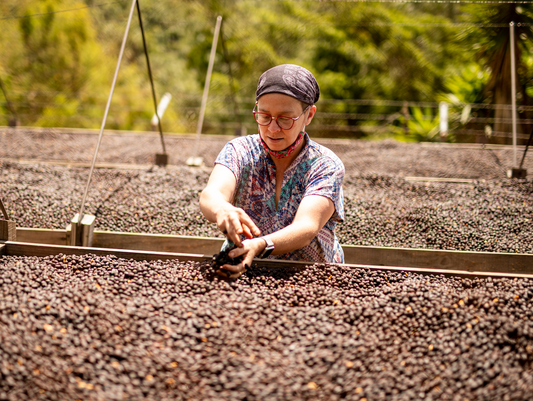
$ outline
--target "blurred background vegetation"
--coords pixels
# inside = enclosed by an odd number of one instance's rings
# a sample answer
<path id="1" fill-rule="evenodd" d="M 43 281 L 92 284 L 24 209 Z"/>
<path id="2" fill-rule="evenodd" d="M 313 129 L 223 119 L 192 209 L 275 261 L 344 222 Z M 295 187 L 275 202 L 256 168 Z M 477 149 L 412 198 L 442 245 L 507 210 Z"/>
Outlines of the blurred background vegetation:
<path id="1" fill-rule="evenodd" d="M 533 125 L 533 4 L 474 4 L 423 2 L 390 2 L 242 0 L 140 0 L 158 100 L 166 91 L 173 96 L 161 122 L 165 133 L 193 133 L 196 129 L 216 19 L 220 14 L 223 19 L 202 133 L 234 135 L 244 127 L 249 134 L 256 130 L 251 113 L 258 78 L 264 70 L 281 63 L 301 64 L 315 73 L 323 95 L 317 105 L 319 112 L 309 131 L 313 136 L 380 139 L 390 137 L 406 141 L 430 141 L 510 143 L 511 122 L 510 21 L 516 22 L 517 91 L 519 143 L 524 143 Z M 0 4 L 0 84 L 0 126 L 16 121 L 22 126 L 96 129 L 100 127 L 131 5 L 131 0 L 3 0 Z M 154 111 L 138 19 L 135 13 L 106 128 L 120 130 L 149 130 Z M 448 102 L 450 109 L 449 133 L 445 139 L 438 133 L 438 106 L 441 101 Z"/>

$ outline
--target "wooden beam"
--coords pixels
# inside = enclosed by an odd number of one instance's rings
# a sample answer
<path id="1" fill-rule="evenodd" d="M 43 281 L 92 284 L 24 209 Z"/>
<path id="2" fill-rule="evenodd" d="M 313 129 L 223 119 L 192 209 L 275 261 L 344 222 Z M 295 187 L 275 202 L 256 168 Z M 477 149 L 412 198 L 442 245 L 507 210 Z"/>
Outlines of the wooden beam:
<path id="1" fill-rule="evenodd" d="M 348 245 L 342 245 L 345 256 L 345 263 L 382 266 L 395 266 L 449 270 L 521 273 L 533 273 L 533 254 L 522 254 L 487 252 L 474 252 L 443 250 L 403 248 L 373 247 Z M 196 237 L 152 234 L 94 231 L 93 242 L 93 248 L 127 249 L 145 251 L 211 255 L 219 252 L 223 242 L 221 238 Z M 17 239 L 21 242 L 62 245 L 66 244 L 66 230 L 45 230 L 22 228 L 17 228 Z"/>
<path id="2" fill-rule="evenodd" d="M 433 177 L 405 177 L 403 178 L 407 181 L 412 181 L 433 182 L 455 183 L 470 183 L 476 181 L 473 179 L 451 178 Z"/>
<path id="3" fill-rule="evenodd" d="M 0 255 L 3 251 L 5 255 L 18 256 L 36 256 L 41 257 L 45 256 L 62 254 L 69 255 L 82 255 L 93 254 L 102 256 L 109 255 L 114 255 L 120 258 L 151 261 L 154 260 L 172 260 L 202 262 L 207 262 L 211 260 L 211 255 L 186 254 L 165 252 L 156 252 L 114 249 L 79 247 L 36 244 L 6 241 L 0 247 Z M 387 271 L 402 272 L 406 274 L 415 273 L 429 275 L 436 275 L 457 276 L 469 278 L 482 277 L 495 277 L 524 278 L 533 279 L 533 274 L 498 272 L 466 271 L 462 270 L 434 269 L 391 266 L 381 266 L 358 264 L 345 264 L 340 266 L 356 269 L 366 269 L 378 271 Z M 308 262 L 294 261 L 254 259 L 254 262 L 268 268 L 306 267 L 313 264 Z"/>
<path id="4" fill-rule="evenodd" d="M 107 232 L 95 231 L 93 235 L 93 247 L 100 247 L 143 250 L 161 252 L 187 253 L 198 254 L 214 254 L 220 252 L 224 240 L 220 238 L 164 235 L 150 234 L 125 233 Z"/>
<path id="5" fill-rule="evenodd" d="M 0 242 L 0 256 L 4 255 L 6 252 L 6 246 L 4 242 Z"/>
<path id="6" fill-rule="evenodd" d="M 128 250 L 105 248 L 78 247 L 63 245 L 35 244 L 31 243 L 15 242 L 6 241 L 5 244 L 6 245 L 5 254 L 12 256 L 50 256 L 62 254 L 75 255 L 80 255 L 93 254 L 101 256 L 108 255 L 114 255 L 121 258 L 139 260 L 161 260 L 176 259 L 182 261 L 195 261 L 202 262 L 211 260 L 212 255 L 187 254 L 181 253 L 157 252 L 134 250 Z"/>
<path id="7" fill-rule="evenodd" d="M 419 268 L 409 267 L 387 266 L 363 265 L 345 264 L 344 266 L 355 268 L 361 268 L 379 271 L 390 271 L 407 273 L 414 273 L 426 275 L 441 275 L 468 278 L 486 278 L 490 277 L 509 278 L 522 278 L 533 279 L 533 274 L 523 273 L 497 272 L 475 271 L 470 271 L 455 269 L 437 269 Z"/>
<path id="8" fill-rule="evenodd" d="M 17 237 L 18 241 L 28 243 L 44 244 L 63 245 L 67 245 L 67 230 L 37 229 L 39 228 L 27 228 L 17 227 Z"/>
<path id="9" fill-rule="evenodd" d="M 212 254 L 219 253 L 224 240 L 220 238 L 197 237 L 153 234 L 146 234 L 119 232 L 93 231 L 93 247 L 100 248 L 127 249 L 163 252 L 189 253 L 200 254 Z M 17 239 L 21 242 L 45 244 L 58 245 L 66 245 L 68 236 L 67 230 L 58 230 L 23 228 L 17 228 Z"/>
<path id="10" fill-rule="evenodd" d="M 439 269 L 445 270 L 454 269 L 465 271 L 475 271 L 521 273 L 533 273 L 533 254 L 498 253 L 488 252 L 473 252 L 442 250 L 395 248 L 348 246 L 343 246 L 346 263 L 354 263 L 389 266 L 398 266 Z"/>

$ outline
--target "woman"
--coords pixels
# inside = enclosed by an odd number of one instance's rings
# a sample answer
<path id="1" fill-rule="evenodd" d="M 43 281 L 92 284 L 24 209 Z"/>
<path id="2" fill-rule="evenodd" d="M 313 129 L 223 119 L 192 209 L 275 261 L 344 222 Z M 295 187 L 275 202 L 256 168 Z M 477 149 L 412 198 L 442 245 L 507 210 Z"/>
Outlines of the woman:
<path id="1" fill-rule="evenodd" d="M 200 208 L 207 219 L 215 223 L 227 237 L 223 249 L 227 249 L 230 241 L 238 246 L 229 253 L 230 257 L 243 256 L 243 261 L 237 265 L 227 265 L 221 266 L 231 278 L 239 277 L 251 264 L 254 257 L 337 263 L 343 263 L 344 256 L 334 231 L 336 224 L 344 219 L 342 185 L 344 166 L 341 161 L 333 152 L 309 139 L 304 127 L 310 124 L 317 110 L 315 105 L 320 95 L 319 86 L 311 72 L 301 66 L 286 64 L 268 69 L 260 78 L 256 93 L 256 103 L 253 112 L 259 130 L 258 134 L 234 139 L 227 144 L 218 156 L 207 185 L 200 196 Z"/>

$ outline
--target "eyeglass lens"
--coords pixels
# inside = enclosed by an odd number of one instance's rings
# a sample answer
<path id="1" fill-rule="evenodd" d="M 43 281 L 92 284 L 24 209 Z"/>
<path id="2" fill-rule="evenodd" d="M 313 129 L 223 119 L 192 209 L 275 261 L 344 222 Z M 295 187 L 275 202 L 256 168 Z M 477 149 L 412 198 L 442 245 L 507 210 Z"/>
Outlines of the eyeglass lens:
<path id="1" fill-rule="evenodd" d="M 276 118 L 276 122 L 279 127 L 283 129 L 291 129 L 294 123 L 294 120 L 291 118 L 280 116 Z M 259 125 L 269 125 L 272 120 L 273 119 L 271 115 L 265 113 L 256 112 L 254 115 L 256 120 Z"/>
<path id="2" fill-rule="evenodd" d="M 276 118 L 276 122 L 279 127 L 286 130 L 291 129 L 297 119 L 298 120 L 301 116 L 301 115 L 305 113 L 309 107 L 308 105 L 298 117 L 294 118 L 279 116 Z M 269 113 L 256 112 L 254 107 L 253 115 L 256 121 L 259 125 L 265 126 L 270 125 L 273 118 Z"/>

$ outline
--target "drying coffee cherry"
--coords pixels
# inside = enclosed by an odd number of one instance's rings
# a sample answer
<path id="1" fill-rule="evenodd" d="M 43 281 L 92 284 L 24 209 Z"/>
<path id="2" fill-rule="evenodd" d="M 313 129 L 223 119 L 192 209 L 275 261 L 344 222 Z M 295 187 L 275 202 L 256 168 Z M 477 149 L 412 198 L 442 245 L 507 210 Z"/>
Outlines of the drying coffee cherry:
<path id="1" fill-rule="evenodd" d="M 232 246 L 234 247 L 228 248 L 228 249 L 214 255 L 213 254 L 212 262 L 214 267 L 220 267 L 226 264 L 233 265 L 237 265 L 242 262 L 243 258 L 243 256 L 239 256 L 235 258 L 233 258 L 228 255 L 230 251 L 236 248 L 236 246 Z"/>
<path id="2" fill-rule="evenodd" d="M 265 266 L 260 258 L 249 272 L 236 280 L 208 280 L 206 272 L 216 275 L 210 263 L 173 260 L 141 261 L 89 254 L 39 257 L 0 255 L 0 400 L 190 400 L 363 400 L 530 400 L 533 393 L 533 280 L 524 278 L 471 278 L 358 268 L 329 264 Z"/>
<path id="3" fill-rule="evenodd" d="M 214 254 L 212 260 L 211 265 L 214 270 L 220 270 L 228 276 L 228 279 L 232 273 L 232 272 L 220 268 L 225 264 L 231 265 L 237 265 L 243 261 L 243 256 L 239 256 L 235 258 L 233 258 L 228 255 L 230 251 L 236 248 L 235 244 L 233 246 L 216 254 Z M 248 266 L 247 269 L 248 271 Z"/>

